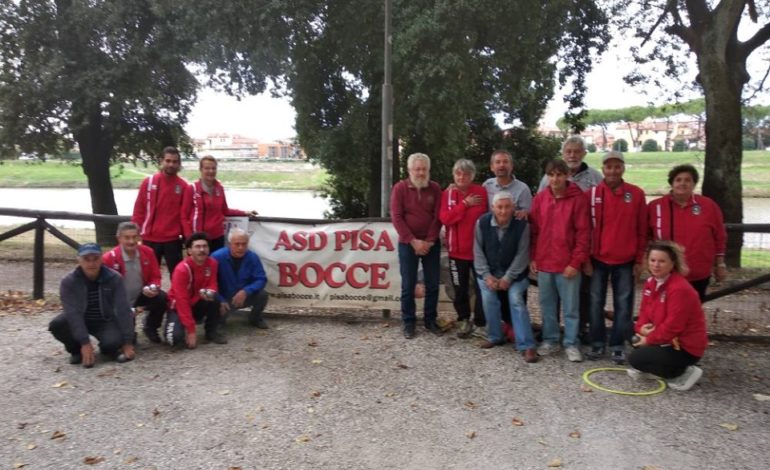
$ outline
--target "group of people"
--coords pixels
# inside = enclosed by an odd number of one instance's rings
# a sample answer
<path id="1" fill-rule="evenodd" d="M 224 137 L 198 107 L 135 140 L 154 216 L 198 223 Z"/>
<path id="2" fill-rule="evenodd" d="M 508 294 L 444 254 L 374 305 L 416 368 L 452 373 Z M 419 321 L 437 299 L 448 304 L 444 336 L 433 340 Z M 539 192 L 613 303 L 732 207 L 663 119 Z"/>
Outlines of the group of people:
<path id="1" fill-rule="evenodd" d="M 676 165 L 669 173 L 670 193 L 647 204 L 644 190 L 624 180 L 625 156 L 613 150 L 603 155 L 601 172 L 586 165 L 586 144 L 580 136 L 570 136 L 562 145 L 562 158 L 549 161 L 534 198 L 528 185 L 515 178 L 513 156 L 506 150 L 496 150 L 489 158 L 493 176 L 480 185 L 474 183 L 476 168 L 470 160 L 460 159 L 453 166 L 453 182 L 444 190 L 430 178 L 430 157 L 421 153 L 411 154 L 407 160 L 408 177 L 394 186 L 391 199 L 391 217 L 399 238 L 398 253 L 402 283 L 401 302 L 403 335 L 409 339 L 416 335 L 416 303 L 414 294 L 418 271 L 422 268 L 424 288 L 424 328 L 438 336 L 444 333 L 436 323 L 439 288 L 440 234 L 443 224 L 458 323 L 458 336 L 465 338 L 475 333 L 484 337 L 481 348 L 490 348 L 507 343 L 506 332 L 512 330 L 515 347 L 529 364 L 537 362 L 540 356 L 558 353 L 563 346 L 568 361 L 581 362 L 584 357 L 578 336 L 586 329 L 590 348 L 585 355 L 594 361 L 609 354 L 614 363 L 630 363 L 629 375 L 638 379 L 650 374 L 666 379 L 670 387 L 682 391 L 691 388 L 703 373 L 696 365 L 707 345 L 705 319 L 701 304 L 712 275 L 721 282 L 727 275 L 724 258 L 726 236 L 721 209 L 709 198 L 693 193 L 699 176 L 692 164 Z M 531 275 L 536 278 L 542 325 L 542 343 L 536 344 L 527 307 L 527 291 Z M 636 324 L 632 320 L 635 283 L 645 267 L 649 271 Z M 609 284 L 612 288 L 612 326 L 608 336 L 605 307 Z M 626 345 L 635 346 L 628 355 Z"/>
<path id="2" fill-rule="evenodd" d="M 142 329 L 149 341 L 196 348 L 197 343 L 196 325 L 204 323 L 206 340 L 220 345 L 228 342 L 221 329 L 230 311 L 249 307 L 248 321 L 257 328 L 268 329 L 262 314 L 268 300 L 265 289 L 267 277 L 259 256 L 248 248 L 250 235 L 242 229 L 232 227 L 225 247 L 224 230 L 225 216 L 250 214 L 228 207 L 223 187 L 217 180 L 217 162 L 212 156 L 203 156 L 199 162 L 201 178 L 191 185 L 177 175 L 181 168 L 180 153 L 174 147 L 166 147 L 162 153 L 159 172 L 145 179 L 141 184 L 131 221 L 119 224 L 116 232 L 117 246 L 103 254 L 100 246 L 94 243 L 82 244 L 78 250 L 78 266 L 62 280 L 60 290 L 63 312 L 50 322 L 49 330 L 70 354 L 70 363 L 92 367 L 96 359 L 90 335 L 98 340 L 100 353 L 122 363 L 135 357 L 135 319 L 138 311 L 145 311 Z M 168 266 L 171 282 L 169 292 L 163 291 L 160 263 L 163 258 Z"/>

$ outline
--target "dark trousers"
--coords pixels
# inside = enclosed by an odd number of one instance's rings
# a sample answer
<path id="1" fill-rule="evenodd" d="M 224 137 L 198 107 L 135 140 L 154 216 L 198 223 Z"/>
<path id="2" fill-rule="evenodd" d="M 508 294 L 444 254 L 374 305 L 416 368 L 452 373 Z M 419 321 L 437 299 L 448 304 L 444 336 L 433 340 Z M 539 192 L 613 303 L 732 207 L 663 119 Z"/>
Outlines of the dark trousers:
<path id="1" fill-rule="evenodd" d="M 265 290 L 260 290 L 249 295 L 244 302 L 243 308 L 247 307 L 251 307 L 248 317 L 249 323 L 253 325 L 257 324 L 268 302 L 269 296 Z"/>
<path id="2" fill-rule="evenodd" d="M 183 246 L 181 240 L 174 240 L 176 241 L 162 242 L 143 241 L 144 245 L 152 248 L 159 264 L 164 258 L 170 274 L 172 274 L 177 264 L 183 260 Z"/>
<path id="3" fill-rule="evenodd" d="M 145 311 L 144 323 L 143 328 L 157 331 L 161 326 L 164 315 L 167 309 L 167 296 L 165 292 L 161 290 L 157 296 L 151 298 L 144 295 L 145 294 L 140 294 L 133 307 L 143 307 Z"/>
<path id="4" fill-rule="evenodd" d="M 710 277 L 706 277 L 708 278 L 697 280 L 689 281 L 693 288 L 697 291 L 701 304 L 706 294 L 706 292 L 710 282 Z"/>
<path id="5" fill-rule="evenodd" d="M 100 352 L 105 355 L 116 356 L 120 351 L 123 345 L 123 336 L 116 321 L 86 321 L 86 327 L 89 334 L 98 340 Z M 72 336 L 70 326 L 64 313 L 56 316 L 49 324 L 49 330 L 56 339 L 64 344 L 66 350 L 71 354 L 80 354 L 81 346 Z"/>
<path id="6" fill-rule="evenodd" d="M 220 302 L 216 300 L 212 301 L 199 300 L 192 308 L 193 316 L 196 324 L 204 324 L 206 337 L 208 337 L 214 334 L 223 322 L 223 318 L 219 312 Z M 162 337 L 170 346 L 184 345 L 186 332 L 179 318 L 177 311 L 172 309 L 167 313 L 163 331 Z"/>
<path id="7" fill-rule="evenodd" d="M 441 245 L 437 240 L 426 255 L 417 255 L 411 245 L 407 243 L 398 243 L 398 254 L 402 286 L 401 287 L 401 300 L 402 322 L 407 323 L 416 323 L 416 304 L 414 293 L 418 275 L 418 263 L 422 265 L 425 287 L 424 312 L 424 323 L 428 324 L 436 321 L 439 290 L 440 256 Z"/>
<path id="8" fill-rule="evenodd" d="M 449 268 L 450 278 L 454 291 L 454 297 L 453 304 L 458 316 L 458 320 L 462 321 L 466 321 L 470 319 L 471 310 L 470 301 L 469 284 L 473 284 L 475 295 L 475 300 L 473 308 L 473 321 L 476 326 L 482 326 L 486 325 L 481 296 L 481 292 L 477 282 L 475 282 L 476 276 L 472 260 L 459 259 L 449 257 Z"/>
<path id="9" fill-rule="evenodd" d="M 218 249 L 223 248 L 225 245 L 225 238 L 226 237 L 222 236 L 217 238 L 209 240 L 209 245 L 210 253 L 212 253 Z"/>
<path id="10" fill-rule="evenodd" d="M 628 358 L 629 364 L 635 369 L 668 379 L 674 378 L 682 375 L 688 366 L 696 364 L 700 358 L 694 356 L 681 349 L 677 350 L 670 346 L 653 345 L 651 346 L 643 346 L 632 351 Z"/>

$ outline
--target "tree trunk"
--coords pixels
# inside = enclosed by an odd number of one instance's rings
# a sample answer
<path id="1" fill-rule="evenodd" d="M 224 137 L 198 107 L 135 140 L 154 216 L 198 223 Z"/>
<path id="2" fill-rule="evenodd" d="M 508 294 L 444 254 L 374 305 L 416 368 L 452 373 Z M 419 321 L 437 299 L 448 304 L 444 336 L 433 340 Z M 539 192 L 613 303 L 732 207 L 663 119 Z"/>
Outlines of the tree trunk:
<path id="1" fill-rule="evenodd" d="M 716 47 L 709 47 L 706 40 L 707 47 L 703 48 L 698 59 L 701 84 L 704 90 L 706 109 L 706 120 L 705 129 L 706 141 L 705 170 L 703 180 L 703 194 L 715 200 L 722 210 L 727 223 L 742 223 L 743 217 L 741 168 L 742 152 L 741 92 L 743 85 L 739 70 L 743 70 L 742 64 L 735 60 L 725 59 L 724 55 L 720 56 Z M 742 245 L 742 233 L 729 234 L 726 261 L 730 267 L 740 267 L 740 253 Z"/>

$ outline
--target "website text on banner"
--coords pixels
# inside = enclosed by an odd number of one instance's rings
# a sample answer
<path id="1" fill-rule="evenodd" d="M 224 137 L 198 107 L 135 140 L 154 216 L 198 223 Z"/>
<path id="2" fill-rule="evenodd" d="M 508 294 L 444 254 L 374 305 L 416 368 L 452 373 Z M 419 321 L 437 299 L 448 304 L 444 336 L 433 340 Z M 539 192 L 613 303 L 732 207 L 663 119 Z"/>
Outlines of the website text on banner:
<path id="1" fill-rule="evenodd" d="M 400 278 L 397 254 L 397 235 L 391 223 L 379 222 L 349 222 L 318 225 L 306 225 L 269 222 L 250 222 L 248 231 L 251 235 L 250 246 L 261 258 L 268 277 L 267 291 L 272 303 L 290 306 L 347 308 L 400 309 Z"/>

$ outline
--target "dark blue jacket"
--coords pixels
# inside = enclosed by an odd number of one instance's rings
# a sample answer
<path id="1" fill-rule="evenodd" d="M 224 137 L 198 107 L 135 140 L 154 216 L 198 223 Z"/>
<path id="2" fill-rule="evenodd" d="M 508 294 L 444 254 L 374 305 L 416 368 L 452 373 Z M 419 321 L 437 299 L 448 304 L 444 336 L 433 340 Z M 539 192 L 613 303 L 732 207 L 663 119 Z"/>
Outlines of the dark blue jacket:
<path id="1" fill-rule="evenodd" d="M 129 306 L 124 285 L 120 274 L 102 265 L 98 278 L 100 310 L 105 321 L 115 321 L 121 332 L 124 344 L 132 344 L 134 339 L 134 330 L 133 315 Z M 60 298 L 65 316 L 69 325 L 73 337 L 79 344 L 83 345 L 90 342 L 89 335 L 85 321 L 85 315 L 88 299 L 88 282 L 81 268 L 77 267 L 63 278 L 60 284 Z"/>
<path id="2" fill-rule="evenodd" d="M 228 247 L 223 247 L 214 252 L 211 256 L 219 263 L 218 274 L 219 300 L 222 302 L 229 302 L 236 293 L 242 289 L 249 295 L 264 289 L 267 281 L 266 273 L 258 256 L 253 252 L 249 250 L 245 254 L 237 275 L 237 278 L 233 268 L 232 257 Z"/>

